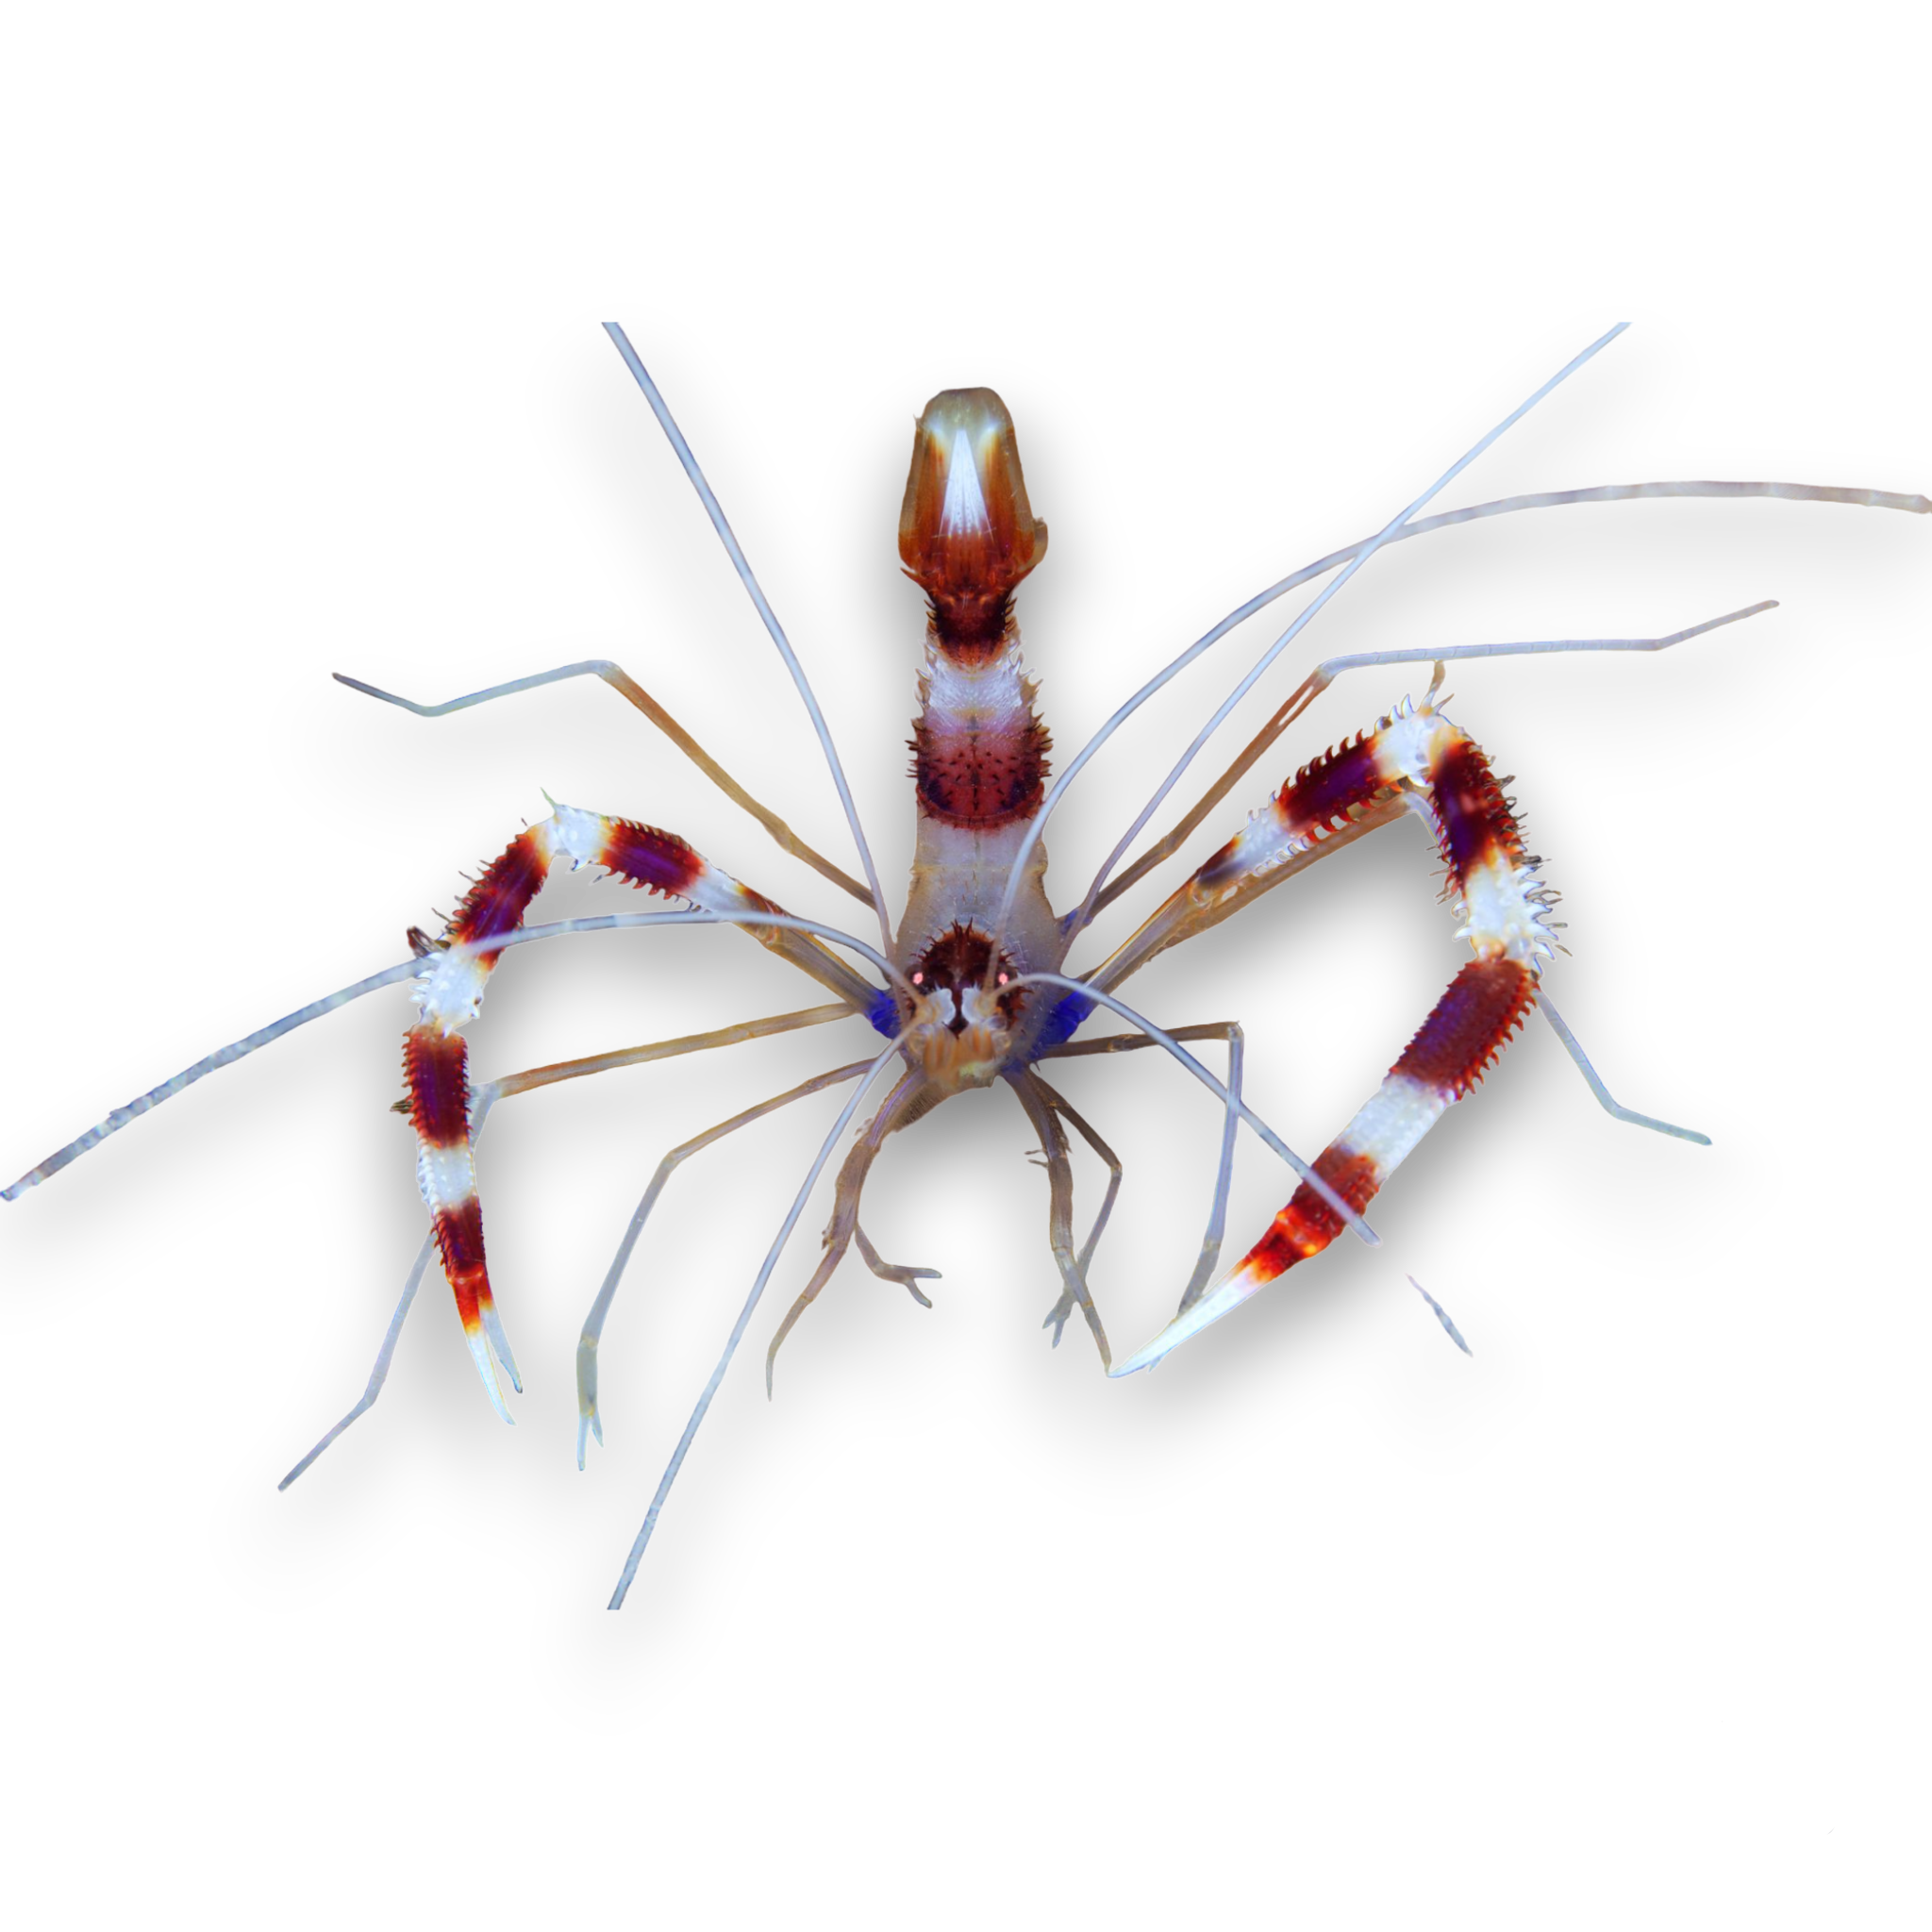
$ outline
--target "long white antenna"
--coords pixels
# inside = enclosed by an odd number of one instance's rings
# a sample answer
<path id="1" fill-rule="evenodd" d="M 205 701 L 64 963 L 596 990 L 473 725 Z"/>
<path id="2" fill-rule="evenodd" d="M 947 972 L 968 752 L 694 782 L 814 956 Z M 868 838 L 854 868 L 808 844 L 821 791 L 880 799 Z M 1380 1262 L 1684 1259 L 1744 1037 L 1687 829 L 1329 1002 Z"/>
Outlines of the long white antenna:
<path id="1" fill-rule="evenodd" d="M 694 456 L 655 384 L 619 323 L 603 324 L 662 427 L 782 658 L 806 707 L 825 757 L 874 899 L 885 949 L 891 951 L 892 938 L 881 885 L 835 744 L 806 675 Z"/>
<path id="2" fill-rule="evenodd" d="M 1375 551 L 1403 533 L 1410 518 L 1547 394 L 1629 326 L 1621 322 L 1566 364 L 1466 453 L 1373 538 L 1354 548 L 1340 575 L 1325 586 L 1263 656 L 1196 738 L 1109 857 L 1066 929 L 1075 933 L 1091 917 L 1092 904 L 1111 870 L 1208 740 L 1241 698 L 1307 624 Z M 1234 625 L 1279 593 L 1285 585 L 1249 601 L 1123 706 L 1064 770 L 1049 792 L 1016 853 L 994 924 L 993 955 L 995 958 L 1025 867 L 1052 812 L 1072 779 L 1111 733 L 1175 672 Z M 1323 566 L 1311 566 L 1307 575 L 1316 575 Z"/>
<path id="3" fill-rule="evenodd" d="M 727 1339 L 725 1346 L 691 1415 L 660 1480 L 625 1564 L 608 1607 L 621 1608 L 675 1480 L 761 1297 L 771 1274 L 828 1158 L 877 1075 L 896 1055 L 907 1035 L 902 1031 L 870 1064 L 821 1147 L 763 1263 Z"/>
<path id="4" fill-rule="evenodd" d="M 412 978 L 423 970 L 422 959 L 413 958 L 308 1004 L 258 1030 L 225 1045 L 119 1108 L 0 1191 L 0 1201 L 15 1200 L 138 1118 L 214 1072 L 258 1051 L 293 1030 L 384 987 Z M 588 916 L 519 929 L 445 948 L 443 957 L 477 957 L 554 937 L 637 927 L 731 924 L 804 932 L 854 949 L 904 987 L 904 974 L 867 944 L 828 925 L 785 914 L 746 911 L 716 912 L 699 909 L 656 913 L 625 913 Z M 855 1013 L 870 1017 L 856 1005 Z"/>

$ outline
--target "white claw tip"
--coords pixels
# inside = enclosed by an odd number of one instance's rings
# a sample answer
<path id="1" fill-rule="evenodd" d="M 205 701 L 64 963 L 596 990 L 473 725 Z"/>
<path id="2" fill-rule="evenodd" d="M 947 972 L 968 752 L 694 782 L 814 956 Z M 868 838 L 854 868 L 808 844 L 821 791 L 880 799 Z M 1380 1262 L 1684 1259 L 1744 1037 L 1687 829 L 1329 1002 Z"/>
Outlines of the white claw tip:
<path id="1" fill-rule="evenodd" d="M 497 1414 L 506 1423 L 513 1425 L 514 1421 L 506 1405 L 493 1369 L 483 1334 L 479 1331 L 466 1335 L 480 1378 Z"/>

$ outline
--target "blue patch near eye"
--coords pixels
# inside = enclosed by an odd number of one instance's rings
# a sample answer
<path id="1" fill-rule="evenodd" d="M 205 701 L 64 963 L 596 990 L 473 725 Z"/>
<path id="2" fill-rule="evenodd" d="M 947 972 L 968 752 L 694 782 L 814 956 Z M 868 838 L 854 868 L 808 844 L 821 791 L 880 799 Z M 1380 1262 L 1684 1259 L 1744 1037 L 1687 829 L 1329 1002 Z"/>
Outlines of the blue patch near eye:
<path id="1" fill-rule="evenodd" d="M 1063 995 L 1049 1013 L 1033 1050 L 1034 1058 L 1068 1041 L 1094 1009 L 1097 1003 L 1084 993 L 1070 991 Z"/>
<path id="2" fill-rule="evenodd" d="M 882 989 L 875 993 L 867 1015 L 870 1023 L 876 1031 L 888 1039 L 895 1038 L 901 1029 L 896 997 L 891 989 Z"/>

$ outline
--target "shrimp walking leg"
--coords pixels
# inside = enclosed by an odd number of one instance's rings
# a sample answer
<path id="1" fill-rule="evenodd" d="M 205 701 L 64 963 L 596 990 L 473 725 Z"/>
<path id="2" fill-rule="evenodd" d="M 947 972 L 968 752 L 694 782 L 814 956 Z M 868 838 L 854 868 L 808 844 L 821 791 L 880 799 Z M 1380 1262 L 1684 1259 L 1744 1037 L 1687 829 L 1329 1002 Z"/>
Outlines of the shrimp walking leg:
<path id="1" fill-rule="evenodd" d="M 1086 1120 L 1058 1093 L 1041 1081 L 1041 1089 L 1057 1113 L 1077 1131 L 1108 1170 L 1108 1180 L 1102 1203 L 1077 1257 L 1082 1275 L 1086 1274 L 1111 1214 L 1123 1180 L 1123 1168 L 1119 1158 Z"/>
<path id="2" fill-rule="evenodd" d="M 338 683 L 425 718 L 436 717 L 588 675 L 601 679 L 635 707 L 728 797 L 760 824 L 778 845 L 870 908 L 874 903 L 870 891 L 811 847 L 781 818 L 756 799 L 713 759 L 661 705 L 620 666 L 608 659 L 579 661 L 491 687 L 437 704 L 422 704 L 341 673 L 333 674 Z"/>
<path id="3" fill-rule="evenodd" d="M 930 1308 L 933 1301 L 916 1286 L 920 1280 L 941 1278 L 941 1271 L 922 1266 L 891 1263 L 882 1258 L 860 1224 L 855 1223 L 854 1237 L 865 1264 L 876 1277 L 902 1285 L 920 1306 Z"/>
<path id="4" fill-rule="evenodd" d="M 833 1216 L 824 1238 L 824 1252 L 811 1277 L 780 1324 L 768 1348 L 766 1359 L 767 1394 L 771 1395 L 775 1357 L 795 1324 L 815 1300 L 845 1255 L 857 1230 L 859 1202 L 865 1179 L 888 1135 L 916 1120 L 924 1109 L 924 1076 L 909 1072 L 896 1084 L 842 1164 L 836 1184 Z"/>
<path id="5" fill-rule="evenodd" d="M 1040 1139 L 1049 1181 L 1049 1243 L 1063 1282 L 1062 1301 L 1077 1305 L 1088 1324 L 1104 1366 L 1111 1366 L 1111 1353 L 1098 1311 L 1094 1306 L 1080 1259 L 1074 1253 L 1072 1236 L 1072 1177 L 1064 1131 L 1038 1079 L 1028 1070 L 1009 1081 Z M 1064 1320 L 1058 1303 L 1046 1323 L 1054 1327 L 1057 1346 Z"/>
<path id="6" fill-rule="evenodd" d="M 897 1055 L 907 1037 L 904 1031 L 894 1037 L 871 1063 L 819 1148 L 732 1326 L 719 1358 L 698 1398 L 657 1487 L 644 1518 L 629 1550 L 608 1607 L 621 1608 L 659 1518 L 664 1504 L 761 1298 L 770 1277 L 830 1156 L 876 1077 Z"/>
<path id="7" fill-rule="evenodd" d="M 767 1101 L 741 1112 L 672 1149 L 662 1158 L 635 1210 L 583 1325 L 575 1358 L 579 1413 L 576 1452 L 579 1470 L 585 1465 L 587 1436 L 593 1434 L 600 1446 L 604 1439 L 598 1398 L 598 1353 L 606 1322 L 623 1275 L 646 1222 L 672 1174 L 686 1158 L 796 1100 L 861 1074 L 872 1062 L 861 1060 L 809 1078 Z"/>

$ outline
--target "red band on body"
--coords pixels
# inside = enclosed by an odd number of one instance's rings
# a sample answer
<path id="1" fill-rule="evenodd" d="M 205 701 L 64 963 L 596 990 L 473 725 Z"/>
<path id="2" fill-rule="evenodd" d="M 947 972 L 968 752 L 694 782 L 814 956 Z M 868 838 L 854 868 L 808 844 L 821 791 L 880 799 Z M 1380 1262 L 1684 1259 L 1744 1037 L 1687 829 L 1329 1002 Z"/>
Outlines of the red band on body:
<path id="1" fill-rule="evenodd" d="M 1029 711 L 1010 728 L 1000 730 L 947 730 L 921 718 L 914 724 L 914 774 L 920 808 L 927 816 L 953 824 L 989 830 L 1035 815 L 1041 801 L 1051 740 L 1045 727 Z"/>

